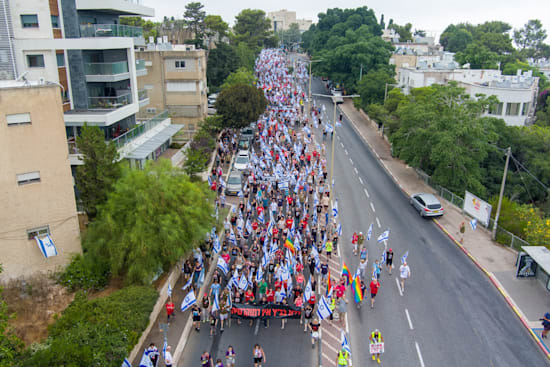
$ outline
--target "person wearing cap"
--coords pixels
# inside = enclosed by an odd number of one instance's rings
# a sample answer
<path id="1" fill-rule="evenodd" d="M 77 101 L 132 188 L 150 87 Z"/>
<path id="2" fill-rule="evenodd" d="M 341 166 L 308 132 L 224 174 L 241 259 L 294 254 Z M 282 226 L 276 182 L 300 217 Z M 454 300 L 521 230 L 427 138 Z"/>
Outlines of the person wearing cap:
<path id="1" fill-rule="evenodd" d="M 384 340 L 379 330 L 375 329 L 371 334 L 369 338 L 371 344 L 377 344 L 384 343 Z M 372 354 L 372 358 L 373 362 L 375 359 L 378 363 L 382 363 L 380 361 L 380 353 L 374 353 Z"/>
<path id="2" fill-rule="evenodd" d="M 393 266 L 393 258 L 394 254 L 391 247 L 390 249 L 386 252 L 386 266 L 389 273 L 389 275 L 391 275 Z"/>
<path id="3" fill-rule="evenodd" d="M 371 309 L 375 308 L 374 307 L 375 298 L 377 295 L 380 285 L 377 278 L 375 277 L 373 277 L 371 283 L 370 282 L 371 301 Z"/>
<path id="4" fill-rule="evenodd" d="M 404 292 L 404 287 L 405 279 L 409 278 L 411 274 L 409 266 L 408 266 L 406 260 L 400 267 L 401 288 L 402 292 Z"/>
<path id="5" fill-rule="evenodd" d="M 340 367 L 345 367 L 349 366 L 349 353 L 342 347 L 338 353 L 337 360 L 337 366 Z"/>

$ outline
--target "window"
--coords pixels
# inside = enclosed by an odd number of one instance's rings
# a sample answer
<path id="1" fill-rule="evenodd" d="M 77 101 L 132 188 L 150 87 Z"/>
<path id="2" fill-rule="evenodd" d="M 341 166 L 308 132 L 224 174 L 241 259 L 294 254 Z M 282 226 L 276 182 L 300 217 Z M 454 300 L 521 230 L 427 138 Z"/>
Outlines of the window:
<path id="1" fill-rule="evenodd" d="M 37 28 L 39 27 L 38 18 L 36 14 L 32 14 L 34 15 L 21 15 L 21 19 L 22 27 L 25 28 Z"/>
<path id="2" fill-rule="evenodd" d="M 511 116 L 517 116 L 519 113 L 520 103 L 507 103 L 506 111 L 506 115 Z"/>
<path id="3" fill-rule="evenodd" d="M 40 67 L 44 67 L 44 56 L 42 55 L 27 55 L 27 61 L 28 67 L 36 67 L 36 68 Z"/>
<path id="4" fill-rule="evenodd" d="M 40 172 L 38 171 L 34 171 L 36 172 L 32 172 L 20 174 L 16 174 L 18 185 L 24 185 L 32 183 L 40 182 Z"/>
<path id="5" fill-rule="evenodd" d="M 50 231 L 49 226 L 42 226 L 44 227 L 40 227 L 27 230 L 28 239 L 31 240 L 38 236 L 42 236 L 49 235 L 50 233 Z"/>
<path id="6" fill-rule="evenodd" d="M 6 115 L 6 119 L 8 127 L 9 126 L 14 125 L 18 125 L 31 124 L 31 118 L 30 113 L 21 113 L 19 114 L 14 114 Z"/>
<path id="7" fill-rule="evenodd" d="M 55 28 L 60 28 L 59 23 L 59 17 L 56 15 L 51 15 L 51 19 L 52 27 Z"/>
<path id="8" fill-rule="evenodd" d="M 169 92 L 196 92 L 196 82 L 192 81 L 183 81 L 179 82 L 167 82 L 166 85 L 166 91 Z"/>
<path id="9" fill-rule="evenodd" d="M 185 68 L 185 61 L 183 60 L 176 60 L 175 63 L 175 68 Z"/>
<path id="10" fill-rule="evenodd" d="M 492 115 L 502 115 L 503 107 L 503 103 L 499 103 L 492 105 L 489 110 L 489 114 Z"/>
<path id="11" fill-rule="evenodd" d="M 522 113 L 523 116 L 528 115 L 530 108 L 530 102 L 525 102 L 524 104 L 523 102 Z"/>
<path id="12" fill-rule="evenodd" d="M 57 66 L 59 67 L 63 67 L 65 66 L 65 62 L 64 55 L 63 53 L 59 53 L 61 54 L 56 54 Z"/>

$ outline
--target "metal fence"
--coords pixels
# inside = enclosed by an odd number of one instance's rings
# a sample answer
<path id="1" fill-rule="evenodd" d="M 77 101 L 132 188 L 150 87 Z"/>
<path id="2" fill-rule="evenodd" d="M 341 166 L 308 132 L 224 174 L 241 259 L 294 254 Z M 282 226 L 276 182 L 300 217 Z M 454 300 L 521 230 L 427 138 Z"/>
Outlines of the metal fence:
<path id="1" fill-rule="evenodd" d="M 415 170 L 420 179 L 435 190 L 439 196 L 443 198 L 463 211 L 464 203 L 464 199 L 438 184 L 427 174 L 416 167 Z M 530 245 L 528 242 L 514 234 L 499 226 L 497 226 L 496 241 L 501 244 L 509 247 L 517 251 L 521 251 L 521 247 Z M 494 223 L 494 219 L 490 218 L 488 229 L 492 229 Z"/>

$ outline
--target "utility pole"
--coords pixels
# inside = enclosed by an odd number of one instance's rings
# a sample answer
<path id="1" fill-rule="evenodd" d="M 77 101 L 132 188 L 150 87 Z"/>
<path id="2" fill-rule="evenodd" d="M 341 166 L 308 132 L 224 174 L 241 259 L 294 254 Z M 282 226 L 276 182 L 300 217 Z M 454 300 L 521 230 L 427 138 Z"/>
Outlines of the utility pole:
<path id="1" fill-rule="evenodd" d="M 312 62 L 310 59 L 309 68 L 309 79 L 308 98 L 307 110 L 306 112 L 307 120 L 305 121 L 309 122 L 309 119 L 311 115 L 311 86 L 312 76 L 311 74 Z"/>
<path id="2" fill-rule="evenodd" d="M 501 207 L 504 191 L 508 169 L 510 157 L 511 155 L 511 147 L 507 147 L 506 157 L 506 161 L 501 185 L 499 198 L 497 207 L 497 211 L 495 217 L 494 223 L 492 231 L 492 239 L 495 240 L 496 238 L 496 234 L 498 223 Z"/>
<path id="3" fill-rule="evenodd" d="M 363 66 L 361 63 L 360 73 L 360 77 L 359 81 L 361 81 L 362 80 Z"/>

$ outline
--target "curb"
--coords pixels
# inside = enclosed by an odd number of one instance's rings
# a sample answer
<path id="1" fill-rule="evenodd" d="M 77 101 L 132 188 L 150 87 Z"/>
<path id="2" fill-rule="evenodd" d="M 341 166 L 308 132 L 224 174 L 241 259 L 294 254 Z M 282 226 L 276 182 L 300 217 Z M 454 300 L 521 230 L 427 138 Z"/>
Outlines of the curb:
<path id="1" fill-rule="evenodd" d="M 494 286 L 503 297 L 509 306 L 516 315 L 532 337 L 534 341 L 539 347 L 546 357 L 550 359 L 550 354 L 529 326 L 528 322 L 515 305 L 506 291 L 498 282 L 493 275 L 480 265 L 476 258 L 441 225 L 437 219 L 433 219 L 433 221 L 441 231 L 445 233 L 451 240 L 456 245 L 462 250 L 465 254 L 489 279 Z M 340 108 L 341 111 L 351 123 L 352 127 L 355 131 L 367 144 L 369 148 L 375 155 L 381 164 L 394 181 L 407 196 L 411 196 L 402 186 L 393 174 L 382 160 L 377 152 L 373 148 L 369 142 L 359 130 L 357 127 L 355 122 Z"/>

